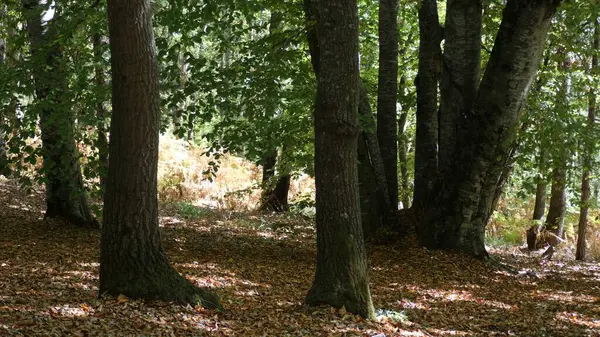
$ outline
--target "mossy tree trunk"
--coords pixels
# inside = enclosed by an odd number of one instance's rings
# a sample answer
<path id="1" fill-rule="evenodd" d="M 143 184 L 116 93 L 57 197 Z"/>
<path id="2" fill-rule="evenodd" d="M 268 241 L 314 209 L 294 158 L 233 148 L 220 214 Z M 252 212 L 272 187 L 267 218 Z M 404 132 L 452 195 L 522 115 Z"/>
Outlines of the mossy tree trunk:
<path id="1" fill-rule="evenodd" d="M 76 147 L 74 133 L 74 118 L 68 98 L 69 88 L 62 58 L 61 46 L 56 40 L 57 33 L 55 24 L 51 22 L 43 27 L 41 18 L 42 12 L 41 3 L 37 0 L 22 0 L 23 13 L 27 20 L 27 30 L 30 42 L 36 98 L 36 108 L 39 112 L 42 143 L 42 151 L 46 184 L 46 218 L 60 218 L 80 227 L 98 228 L 98 223 L 93 216 L 88 205 L 86 192 L 83 185 L 83 180 L 80 167 L 78 151 Z"/>
<path id="2" fill-rule="evenodd" d="M 318 19 L 316 28 L 319 50 L 316 109 L 315 114 L 315 169 L 317 222 L 317 265 L 314 281 L 305 301 L 310 305 L 328 304 L 337 308 L 345 307 L 348 311 L 371 319 L 374 314 L 368 283 L 366 252 L 363 240 L 359 200 L 357 162 L 357 138 L 360 131 L 357 121 L 359 98 L 358 40 L 358 21 L 357 4 L 355 0 L 320 0 L 318 4 Z"/>
<path id="3" fill-rule="evenodd" d="M 157 213 L 157 179 L 159 128 L 159 99 L 157 63 L 152 23 L 150 0 L 108 0 L 108 9 L 112 73 L 112 101 L 111 138 L 109 149 L 111 161 L 108 172 L 104 204 L 104 214 L 101 239 L 100 274 L 100 294 L 117 295 L 121 294 L 134 298 L 174 301 L 181 303 L 199 304 L 208 308 L 221 308 L 218 298 L 209 291 L 197 288 L 175 270 L 168 261 L 162 246 Z"/>

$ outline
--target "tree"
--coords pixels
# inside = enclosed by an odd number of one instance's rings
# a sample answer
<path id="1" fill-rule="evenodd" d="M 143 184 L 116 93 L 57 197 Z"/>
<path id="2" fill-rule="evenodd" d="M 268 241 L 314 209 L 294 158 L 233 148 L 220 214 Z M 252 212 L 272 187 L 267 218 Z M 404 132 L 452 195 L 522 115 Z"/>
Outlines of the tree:
<path id="1" fill-rule="evenodd" d="M 308 305 L 328 304 L 338 308 L 344 307 L 350 312 L 371 318 L 374 314 L 368 283 L 366 253 L 363 241 L 360 212 L 358 186 L 357 157 L 357 138 L 359 131 L 357 116 L 359 99 L 358 38 L 358 24 L 357 3 L 353 0 L 320 0 L 318 6 L 317 37 L 320 51 L 318 60 L 313 60 L 313 65 L 318 62 L 317 92 L 315 118 L 315 163 L 317 246 L 317 266 L 314 280 L 306 298 Z"/>
<path id="2" fill-rule="evenodd" d="M 22 0 L 23 14 L 27 21 L 27 27 L 33 64 L 33 78 L 35 82 L 36 104 L 40 119 L 39 125 L 41 130 L 46 192 L 46 202 L 47 206 L 45 217 L 49 218 L 58 217 L 78 226 L 95 228 L 99 225 L 92 215 L 88 205 L 80 167 L 78 151 L 75 144 L 74 125 L 74 118 L 68 98 L 69 86 L 62 61 L 61 42 L 57 39 L 59 32 L 55 22 L 42 25 L 42 9 L 39 0 Z"/>
<path id="3" fill-rule="evenodd" d="M 580 216 L 579 217 L 576 256 L 576 260 L 584 260 L 586 253 L 586 236 L 588 217 L 588 212 L 591 193 L 590 186 L 590 175 L 592 163 L 592 155 L 595 150 L 594 145 L 597 140 L 591 135 L 587 135 L 585 143 L 583 169 L 581 185 Z M 593 17 L 594 23 L 594 35 L 592 47 L 591 73 L 592 77 L 597 74 L 598 68 L 598 51 L 600 47 L 600 18 Z M 592 85 L 589 91 L 588 116 L 587 124 L 590 132 L 595 128 L 596 108 L 596 93 Z"/>
<path id="4" fill-rule="evenodd" d="M 391 208 L 395 210 L 398 206 L 398 135 L 396 111 L 398 83 L 398 25 L 397 21 L 399 4 L 399 0 L 380 0 L 379 5 L 379 66 L 377 108 L 377 137 L 383 161 Z"/>
<path id="5" fill-rule="evenodd" d="M 108 5 L 109 31 L 111 52 L 112 96 L 113 111 L 110 129 L 111 135 L 109 148 L 110 164 L 108 172 L 104 202 L 104 213 L 101 240 L 100 273 L 100 294 L 125 295 L 133 298 L 156 299 L 203 305 L 208 308 L 222 308 L 217 297 L 208 291 L 197 288 L 175 270 L 167 260 L 162 246 L 157 213 L 157 171 L 159 128 L 159 98 L 157 60 L 152 25 L 151 0 L 109 0 Z"/>
<path id="6" fill-rule="evenodd" d="M 441 51 L 442 29 L 439 22 L 436 0 L 423 0 L 420 6 L 419 13 L 419 58 L 418 73 L 415 83 L 417 90 L 417 120 L 415 162 L 414 195 L 413 205 L 418 209 L 426 209 L 427 201 L 432 192 L 438 167 L 437 161 L 438 131 L 438 108 L 437 103 L 438 85 L 441 69 Z"/>
<path id="7" fill-rule="evenodd" d="M 458 102 L 463 98 L 473 101 L 461 106 L 460 117 L 460 127 L 455 140 L 456 145 L 449 149 L 440 142 L 440 151 L 450 151 L 449 168 L 444 167 L 436 183 L 436 193 L 433 198 L 435 207 L 420 219 L 417 228 L 420 242 L 429 248 L 443 248 L 459 250 L 475 257 L 484 258 L 488 256 L 484 242 L 485 227 L 490 217 L 493 200 L 502 171 L 518 129 L 522 106 L 541 59 L 542 52 L 551 20 L 560 1 L 550 0 L 536 1 L 508 0 L 504 10 L 501 24 L 485 72 L 474 97 L 456 96 Z M 465 30 L 469 25 L 459 24 L 471 19 L 446 21 L 445 31 L 457 30 L 456 36 L 469 37 L 480 33 Z M 471 62 L 475 54 L 471 43 L 467 43 L 467 62 L 473 67 L 479 67 L 478 62 Z M 471 78 L 478 72 L 473 68 L 468 68 L 462 75 L 466 80 L 465 84 L 470 89 Z M 447 64 L 444 58 L 444 71 L 449 71 L 445 68 L 454 64 L 458 61 L 453 59 L 451 64 Z M 441 154 L 439 158 L 444 158 L 445 154 Z"/>

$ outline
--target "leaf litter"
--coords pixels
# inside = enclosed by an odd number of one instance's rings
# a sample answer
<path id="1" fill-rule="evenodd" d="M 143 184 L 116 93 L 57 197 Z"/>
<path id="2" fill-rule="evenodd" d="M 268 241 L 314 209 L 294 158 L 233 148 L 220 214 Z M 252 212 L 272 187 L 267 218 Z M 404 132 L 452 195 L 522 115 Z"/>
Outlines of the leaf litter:
<path id="1" fill-rule="evenodd" d="M 15 336 L 369 336 L 600 336 L 600 268 L 599 264 L 568 261 L 540 262 L 539 258 L 503 251 L 492 252 L 496 263 L 477 261 L 449 252 L 429 251 L 417 245 L 414 238 L 408 237 L 395 246 L 368 245 L 371 287 L 377 320 L 367 321 L 340 308 L 304 306 L 303 300 L 311 284 L 315 266 L 315 235 L 312 220 L 295 215 L 266 215 L 205 210 L 200 218 L 182 218 L 169 204 L 161 206 L 161 226 L 165 250 L 176 269 L 197 285 L 209 288 L 218 293 L 226 309 L 224 313 L 164 302 L 136 300 L 121 296 L 114 298 L 98 298 L 99 233 L 72 227 L 55 220 L 43 220 L 43 194 L 25 195 L 8 182 L 0 186 L 0 335 Z"/>

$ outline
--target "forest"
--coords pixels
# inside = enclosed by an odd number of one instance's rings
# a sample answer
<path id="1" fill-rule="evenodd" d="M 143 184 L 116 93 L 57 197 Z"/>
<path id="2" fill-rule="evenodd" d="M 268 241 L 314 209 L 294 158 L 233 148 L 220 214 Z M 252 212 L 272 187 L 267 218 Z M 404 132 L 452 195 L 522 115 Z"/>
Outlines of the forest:
<path id="1" fill-rule="evenodd" d="M 600 336 L 600 130 L 597 112 L 600 72 L 600 0 L 1 0 L 0 5 L 0 336 Z"/>

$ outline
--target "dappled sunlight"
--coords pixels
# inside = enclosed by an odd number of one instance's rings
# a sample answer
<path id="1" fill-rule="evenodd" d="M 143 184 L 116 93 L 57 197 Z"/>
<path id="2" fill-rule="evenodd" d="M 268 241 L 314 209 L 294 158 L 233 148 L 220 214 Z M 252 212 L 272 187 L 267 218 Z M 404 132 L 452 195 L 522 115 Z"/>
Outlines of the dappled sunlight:
<path id="1" fill-rule="evenodd" d="M 542 290 L 534 290 L 531 295 L 533 298 L 540 299 L 548 301 L 558 301 L 562 303 L 595 303 L 600 302 L 600 298 L 588 295 L 582 294 L 575 294 L 571 291 L 562 291 L 553 289 L 544 291 Z"/>
<path id="2" fill-rule="evenodd" d="M 556 320 L 573 324 L 576 324 L 590 329 L 594 329 L 594 331 L 599 332 L 600 330 L 600 310 L 596 310 L 597 315 L 593 317 L 576 312 L 560 312 L 556 314 Z"/>

